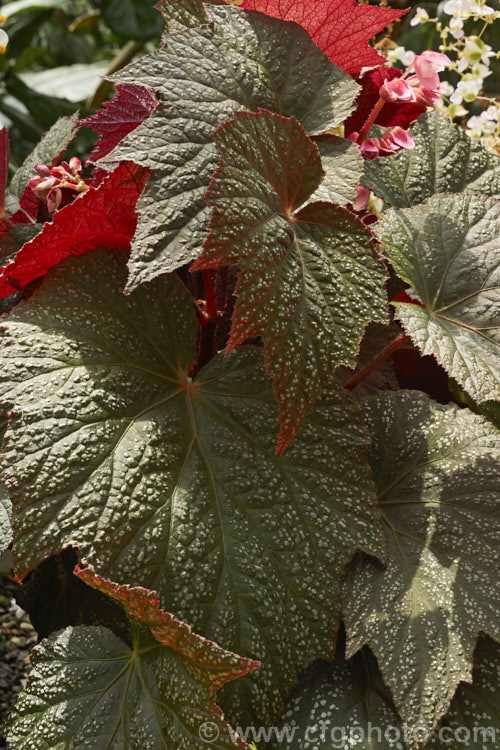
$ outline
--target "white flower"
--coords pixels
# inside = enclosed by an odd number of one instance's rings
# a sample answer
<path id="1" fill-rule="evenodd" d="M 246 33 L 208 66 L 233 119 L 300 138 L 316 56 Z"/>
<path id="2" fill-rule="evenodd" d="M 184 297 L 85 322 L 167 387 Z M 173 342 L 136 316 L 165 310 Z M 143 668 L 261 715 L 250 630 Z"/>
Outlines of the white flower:
<path id="1" fill-rule="evenodd" d="M 458 16 L 453 15 L 449 22 L 449 28 L 452 36 L 456 39 L 461 39 L 464 35 L 463 24 L 463 20 Z"/>
<path id="2" fill-rule="evenodd" d="M 9 38 L 7 33 L 2 29 L 0 29 L 0 54 L 4 54 L 6 51 L 7 46 Z"/>
<path id="3" fill-rule="evenodd" d="M 477 96 L 480 92 L 482 87 L 482 79 L 477 80 L 463 80 L 458 83 L 455 91 L 450 98 L 450 101 L 454 104 L 461 104 L 462 101 L 470 102 L 476 100 Z"/>
<path id="4" fill-rule="evenodd" d="M 483 134 L 484 130 L 484 124 L 479 116 L 474 116 L 468 119 L 467 124 L 468 129 L 467 131 L 470 136 L 477 138 L 481 138 Z"/>
<path id="5" fill-rule="evenodd" d="M 406 50 L 403 46 L 399 46 L 395 48 L 388 51 L 388 60 L 393 64 L 399 60 L 406 68 L 413 63 L 415 57 L 415 53 L 411 50 Z"/>
<path id="6" fill-rule="evenodd" d="M 415 14 L 410 21 L 410 26 L 415 26 L 421 23 L 426 23 L 429 19 L 429 15 L 427 11 L 421 7 L 417 7 Z"/>
<path id="7" fill-rule="evenodd" d="M 441 89 L 440 93 L 449 98 L 453 93 L 455 89 L 454 88 L 448 81 L 442 81 L 441 84 Z"/>
<path id="8" fill-rule="evenodd" d="M 483 17 L 490 15 L 495 12 L 494 9 L 476 0 L 449 0 L 445 4 L 443 10 L 447 15 L 466 18 L 470 16 Z"/>
<path id="9" fill-rule="evenodd" d="M 481 114 L 484 114 L 488 120 L 498 120 L 500 112 L 500 111 L 498 107 L 499 106 L 491 105 Z"/>

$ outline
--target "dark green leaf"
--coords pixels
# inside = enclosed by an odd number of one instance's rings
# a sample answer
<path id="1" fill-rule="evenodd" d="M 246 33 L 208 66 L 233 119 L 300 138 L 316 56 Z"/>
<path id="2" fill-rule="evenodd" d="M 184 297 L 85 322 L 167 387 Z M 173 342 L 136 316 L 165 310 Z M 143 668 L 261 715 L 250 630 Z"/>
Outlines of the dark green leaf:
<path id="1" fill-rule="evenodd" d="M 422 304 L 400 304 L 397 313 L 407 332 L 424 355 L 434 355 L 438 362 L 477 402 L 500 399 L 500 336 L 498 323 L 500 312 L 500 200 L 479 195 L 462 194 L 456 195 L 445 194 L 432 197 L 422 204 L 408 209 L 392 209 L 384 213 L 374 229 L 397 273 L 412 286 Z"/>
<path id="2" fill-rule="evenodd" d="M 131 648 L 106 628 L 87 626 L 71 627 L 45 640 L 34 649 L 33 670 L 30 679 L 11 715 L 8 739 L 11 750 L 30 750 L 47 747 L 70 750 L 203 750 L 207 747 L 203 737 L 203 728 L 209 725 L 213 739 L 210 746 L 222 750 L 248 747 L 234 733 L 225 721 L 212 696 L 222 685 L 256 668 L 258 664 L 228 652 L 192 632 L 190 627 L 160 609 L 154 593 L 143 589 L 116 586 L 89 571 L 82 571 L 81 576 L 85 581 L 121 604 L 129 615 L 134 633 Z"/>
<path id="3" fill-rule="evenodd" d="M 438 111 L 431 111 L 419 117 L 409 130 L 415 141 L 415 150 L 402 150 L 396 155 L 365 162 L 365 174 L 362 180 L 363 184 L 394 207 L 407 207 L 420 203 L 436 193 L 449 192 L 481 193 L 490 196 L 500 195 L 500 158 L 471 137 L 462 129 Z"/>
<path id="4" fill-rule="evenodd" d="M 163 606 L 224 647 L 264 662 L 260 672 L 233 685 L 224 698 L 224 705 L 238 721 L 252 722 L 273 719 L 300 671 L 315 657 L 332 657 L 339 616 L 338 592 L 343 568 L 358 547 L 382 556 L 381 538 L 365 456 L 367 438 L 358 409 L 339 385 L 327 387 L 284 457 L 275 455 L 277 413 L 270 383 L 264 376 L 262 350 L 251 346 L 213 359 L 192 384 L 187 378 L 197 330 L 191 299 L 175 276 L 164 276 L 126 296 L 122 292 L 125 276 L 124 260 L 115 253 L 94 252 L 54 268 L 28 302 L 20 304 L 6 321 L 1 367 L 3 401 L 20 416 L 13 420 L 4 459 L 5 474 L 14 499 L 15 561 L 20 576 L 68 543 L 77 545 L 83 559 L 98 566 L 102 574 L 159 590 Z"/>
<path id="5" fill-rule="evenodd" d="M 361 558 L 347 573 L 343 597 L 349 656 L 366 644 L 375 652 L 385 682 L 390 686 L 398 712 L 411 730 L 421 726 L 429 734 L 447 711 L 459 681 L 471 682 L 473 651 L 479 631 L 500 639 L 498 539 L 500 530 L 498 520 L 498 500 L 500 477 L 500 432 L 485 419 L 453 405 L 441 406 L 418 391 L 399 391 L 370 397 L 362 402 L 372 440 L 369 458 L 377 488 L 380 509 L 383 515 L 387 549 L 387 567 L 383 569 L 373 560 Z M 412 742 L 409 747 L 420 747 L 422 743 Z"/>
<path id="6" fill-rule="evenodd" d="M 330 203 L 305 203 L 317 190 L 324 174 L 318 149 L 296 120 L 264 111 L 257 113 L 240 113 L 214 134 L 221 161 L 205 199 L 215 208 L 203 254 L 193 268 L 212 268 L 224 263 L 240 267 L 229 348 L 258 336 L 264 339 L 267 370 L 272 374 L 276 398 L 280 408 L 280 433 L 277 452 L 282 452 L 295 434 L 337 365 L 354 365 L 364 328 L 372 320 L 385 321 L 387 317 L 383 268 L 373 252 L 370 233 L 360 221 L 346 210 Z"/>
<path id="7" fill-rule="evenodd" d="M 114 80 L 150 86 L 160 93 L 161 104 L 144 123 L 122 141 L 104 160 L 109 163 L 119 160 L 130 160 L 152 168 L 154 172 L 138 204 L 140 216 L 130 262 L 129 290 L 161 273 L 173 270 L 197 257 L 205 238 L 210 209 L 202 199 L 217 164 L 217 156 L 211 135 L 217 127 L 232 117 L 237 110 L 257 110 L 261 107 L 288 116 L 295 116 L 310 134 L 316 134 L 341 123 L 351 111 L 359 87 L 347 74 L 331 63 L 298 25 L 227 6 L 210 6 L 209 13 L 215 22 L 168 36 L 166 45 L 116 74 Z"/>
<path id="8" fill-rule="evenodd" d="M 161 34 L 164 28 L 164 22 L 159 12 L 154 6 L 154 0 L 100 0 L 99 5 L 102 11 L 103 20 L 107 23 L 113 32 L 128 39 L 145 40 Z"/>

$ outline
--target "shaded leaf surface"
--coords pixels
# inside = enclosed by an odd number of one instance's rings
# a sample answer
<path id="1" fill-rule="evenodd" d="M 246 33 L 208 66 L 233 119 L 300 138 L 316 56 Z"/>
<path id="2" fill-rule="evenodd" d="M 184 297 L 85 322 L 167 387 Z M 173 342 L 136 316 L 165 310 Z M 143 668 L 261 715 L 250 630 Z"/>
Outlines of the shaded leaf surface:
<path id="1" fill-rule="evenodd" d="M 342 122 L 350 112 L 358 87 L 344 72 L 330 63 L 300 27 L 228 6 L 210 6 L 211 24 L 185 30 L 168 36 L 166 45 L 116 74 L 114 80 L 149 86 L 159 92 L 161 103 L 148 120 L 120 143 L 106 158 L 107 163 L 128 159 L 155 170 L 138 205 L 140 216 L 131 254 L 129 288 L 183 265 L 198 256 L 206 234 L 210 211 L 202 199 L 217 164 L 217 155 L 211 135 L 219 125 L 232 118 L 237 110 L 257 110 L 261 107 L 287 116 L 294 115 L 312 135 Z"/>
<path id="2" fill-rule="evenodd" d="M 370 320 L 386 320 L 386 306 L 383 288 L 384 272 L 373 252 L 370 234 L 358 219 L 344 209 L 329 203 L 312 203 L 298 210 L 317 189 L 323 176 L 319 151 L 297 121 L 263 111 L 259 114 L 241 113 L 220 128 L 214 136 L 222 159 L 206 197 L 215 208 L 203 254 L 193 268 L 211 268 L 221 263 L 236 265 L 240 268 L 236 290 L 236 301 L 228 349 L 259 335 L 264 340 L 267 369 L 273 377 L 275 394 L 280 410 L 280 434 L 277 452 L 282 452 L 296 433 L 335 366 L 354 363 L 363 329 Z"/>
<path id="3" fill-rule="evenodd" d="M 200 729 L 207 721 L 211 722 L 216 738 L 211 746 L 217 748 L 247 748 L 226 723 L 213 699 L 214 692 L 223 684 L 257 668 L 258 664 L 230 653 L 192 632 L 190 627 L 159 608 L 154 592 L 112 584 L 87 570 L 79 574 L 86 582 L 122 604 L 130 617 L 134 632 L 132 649 L 105 627 L 77 626 L 51 636 L 34 649 L 34 667 L 28 685 L 16 705 L 10 721 L 9 743 L 12 750 L 48 746 L 69 750 L 122 750 L 126 747 L 130 750 L 201 750 L 207 746 L 200 736 Z"/>
<path id="4" fill-rule="evenodd" d="M 423 204 L 407 209 L 391 209 L 383 214 L 375 229 L 389 259 L 399 275 L 413 287 L 424 306 L 404 303 L 398 306 L 397 313 L 407 332 L 424 355 L 433 355 L 449 374 L 457 380 L 474 399 L 480 402 L 500 398 L 500 337 L 498 324 L 500 311 L 500 246 L 500 199 L 464 194 L 454 195 L 445 194 L 432 197 Z"/>
<path id="5" fill-rule="evenodd" d="M 164 607 L 225 648 L 262 661 L 265 666 L 225 691 L 223 708 L 239 721 L 251 724 L 274 718 L 299 672 L 316 656 L 332 657 L 339 614 L 338 591 L 343 567 L 358 547 L 382 556 L 380 528 L 375 512 L 372 487 L 365 460 L 366 435 L 360 413 L 340 386 L 327 387 L 284 457 L 275 454 L 277 412 L 268 380 L 264 376 L 262 351 L 250 346 L 212 360 L 191 385 L 186 379 L 194 349 L 197 325 L 191 299 L 175 276 L 165 276 L 125 297 L 122 292 L 126 270 L 117 253 L 98 252 L 60 264 L 26 303 L 19 304 L 6 323 L 2 364 L 2 400 L 21 415 L 13 421 L 3 465 L 13 498 L 16 534 L 14 555 L 19 576 L 49 555 L 74 542 L 85 561 L 96 565 L 106 576 L 157 589 Z"/>
<path id="6" fill-rule="evenodd" d="M 90 156 L 90 160 L 97 160 L 105 156 L 130 132 L 134 130 L 148 117 L 158 104 L 154 91 L 148 88 L 131 84 L 118 84 L 116 88 L 115 96 L 109 101 L 103 103 L 103 108 L 90 117 L 79 123 L 99 133 L 99 138 Z"/>
<path id="7" fill-rule="evenodd" d="M 390 694 L 383 682 L 374 656 L 366 648 L 347 662 L 339 658 L 332 664 L 321 662 L 314 665 L 303 674 L 287 701 L 284 714 L 278 725 L 275 741 L 270 744 L 271 750 L 284 748 L 280 733 L 290 738 L 286 745 L 287 750 L 331 750 L 337 748 L 344 750 L 390 750 L 398 747 L 395 731 L 399 731 L 402 738 L 401 722 L 393 705 Z M 390 743 L 383 734 L 389 729 Z"/>
<path id="8" fill-rule="evenodd" d="M 99 0 L 99 4 L 102 10 L 104 20 L 114 33 L 127 39 L 145 40 L 162 33 L 163 27 L 163 20 L 154 5 L 154 0 Z"/>
<path id="9" fill-rule="evenodd" d="M 369 455 L 384 523 L 388 562 L 385 570 L 368 558 L 359 559 L 347 573 L 343 594 L 343 604 L 350 656 L 367 643 L 375 653 L 384 679 L 391 689 L 398 712 L 409 727 L 422 727 L 429 733 L 448 709 L 459 681 L 471 681 L 473 651 L 479 631 L 500 638 L 498 588 L 500 579 L 498 561 L 498 491 L 500 475 L 499 431 L 486 420 L 452 405 L 440 406 L 418 391 L 401 391 L 370 397 L 363 402 L 372 444 Z M 409 747 L 419 747 L 419 742 L 412 742 Z"/>
<path id="10" fill-rule="evenodd" d="M 32 241 L 27 243 L 3 269 L 3 274 L 0 278 L 0 298 L 6 296 L 16 289 L 22 290 L 31 282 L 44 275 L 52 267 L 69 255 L 79 255 L 102 246 L 114 249 L 127 248 L 134 234 L 137 218 L 134 207 L 147 179 L 147 170 L 129 163 L 124 163 L 106 177 L 98 187 L 92 187 L 72 203 L 57 212 L 52 222 L 44 224 L 42 229 Z"/>
<path id="11" fill-rule="evenodd" d="M 497 699 L 500 688 L 500 645 L 488 638 L 481 638 L 474 653 L 474 666 L 471 685 L 461 683 L 451 705 L 450 710 L 442 722 L 436 736 L 432 738 L 427 746 L 428 750 L 445 750 L 450 747 L 449 739 L 455 736 L 467 740 L 467 730 L 470 734 L 467 747 L 471 750 L 494 750 L 500 736 L 500 706 Z"/>
<path id="12" fill-rule="evenodd" d="M 385 63 L 386 59 L 366 43 L 376 34 L 402 15 L 404 11 L 374 7 L 367 5 L 359 5 L 353 0 L 323 0 L 319 3 L 315 0 L 244 0 L 242 8 L 254 10 L 285 20 L 294 21 L 306 29 L 317 46 L 337 65 L 351 74 L 359 73 L 363 67 L 370 67 Z"/>
<path id="13" fill-rule="evenodd" d="M 394 207 L 409 207 L 419 203 L 437 193 L 447 192 L 456 193 L 464 192 L 500 196 L 500 157 L 485 148 L 476 140 L 468 136 L 465 131 L 438 111 L 430 111 L 422 116 L 409 128 L 415 142 L 415 150 L 403 150 L 389 158 L 383 157 L 371 162 L 365 162 L 365 174 L 361 182 Z"/>

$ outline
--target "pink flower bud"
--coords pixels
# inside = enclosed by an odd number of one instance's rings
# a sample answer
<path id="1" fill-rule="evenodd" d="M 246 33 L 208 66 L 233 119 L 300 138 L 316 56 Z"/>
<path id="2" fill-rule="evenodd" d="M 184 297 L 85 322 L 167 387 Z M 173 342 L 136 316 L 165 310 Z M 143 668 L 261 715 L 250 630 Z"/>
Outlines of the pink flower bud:
<path id="1" fill-rule="evenodd" d="M 69 165 L 69 169 L 73 172 L 75 172 L 80 173 L 82 169 L 82 165 L 80 159 L 76 157 L 72 157 L 70 160 Z"/>
<path id="2" fill-rule="evenodd" d="M 346 139 L 356 143 L 359 136 L 359 132 L 358 131 L 354 131 L 347 136 Z"/>
<path id="3" fill-rule="evenodd" d="M 415 143 L 413 138 L 410 133 L 399 126 L 395 126 L 389 131 L 385 135 L 391 134 L 390 135 L 392 142 L 402 149 L 413 150 L 415 147 Z"/>
<path id="4" fill-rule="evenodd" d="M 421 85 L 426 88 L 432 90 L 436 90 L 440 84 L 438 73 L 444 70 L 451 62 L 450 58 L 444 54 L 426 50 L 422 54 L 415 57 L 414 64 L 416 75 Z"/>
<path id="5" fill-rule="evenodd" d="M 34 165 L 35 172 L 36 171 L 41 178 L 46 178 L 50 176 L 50 171 L 49 167 L 41 163 L 38 163 Z"/>
<path id="6" fill-rule="evenodd" d="M 363 157 L 367 160 L 375 160 L 379 155 L 379 144 L 377 140 L 373 138 L 369 138 L 360 143 L 360 152 Z"/>
<path id="7" fill-rule="evenodd" d="M 381 98 L 388 102 L 408 102 L 412 101 L 413 95 L 412 90 L 406 80 L 395 78 L 392 80 L 385 80 L 379 91 L 379 94 Z"/>
<path id="8" fill-rule="evenodd" d="M 371 195 L 371 191 L 363 186 L 359 185 L 356 189 L 356 193 L 355 200 L 353 207 L 355 211 L 360 211 L 364 210 L 367 206 Z"/>

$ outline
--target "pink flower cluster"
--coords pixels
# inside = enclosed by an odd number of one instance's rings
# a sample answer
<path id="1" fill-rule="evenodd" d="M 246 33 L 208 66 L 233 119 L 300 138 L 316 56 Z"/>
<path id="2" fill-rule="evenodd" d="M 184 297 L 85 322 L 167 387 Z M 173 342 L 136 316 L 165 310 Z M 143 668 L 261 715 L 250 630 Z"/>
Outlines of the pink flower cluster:
<path id="1" fill-rule="evenodd" d="M 77 157 L 72 157 L 69 164 L 64 160 L 59 166 L 49 167 L 41 163 L 35 164 L 37 176 L 30 179 L 28 184 L 42 202 L 46 203 L 49 213 L 53 213 L 63 205 L 69 203 L 76 193 L 82 193 L 88 190 L 88 186 L 81 176 L 82 167 L 81 162 Z"/>
<path id="2" fill-rule="evenodd" d="M 380 99 L 364 126 L 361 133 L 354 132 L 349 135 L 348 139 L 355 142 L 359 142 L 361 155 L 368 160 L 374 160 L 380 156 L 386 156 L 396 153 L 402 149 L 414 150 L 415 144 L 412 136 L 400 126 L 396 126 L 389 129 L 379 138 L 365 138 L 378 113 L 385 102 L 398 103 L 409 103 L 422 106 L 433 106 L 443 92 L 439 79 L 439 73 L 451 62 L 447 55 L 427 50 L 420 55 L 416 56 L 413 64 L 415 68 L 416 75 L 408 77 L 411 68 L 400 78 L 385 81 L 379 90 Z"/>
<path id="3" fill-rule="evenodd" d="M 387 156 L 396 153 L 402 149 L 413 149 L 415 145 L 413 137 L 399 125 L 389 129 L 378 139 L 372 138 L 365 139 L 360 145 L 360 154 L 367 160 L 374 160 L 380 156 Z M 360 133 L 354 132 L 347 137 L 350 141 L 357 142 Z"/>
<path id="4" fill-rule="evenodd" d="M 393 102 L 411 103 L 416 105 L 433 106 L 439 98 L 443 90 L 440 84 L 439 75 L 451 61 L 447 55 L 428 50 L 415 57 L 414 64 L 416 75 L 407 78 L 403 77 L 384 82 L 379 92 L 381 98 L 386 101 Z"/>

